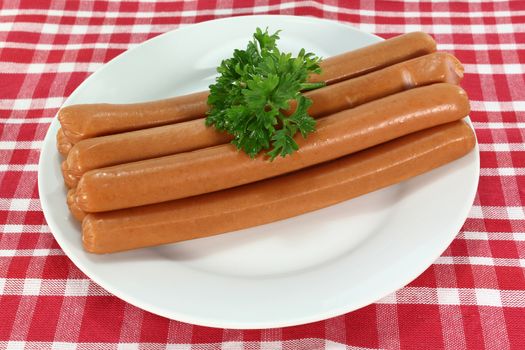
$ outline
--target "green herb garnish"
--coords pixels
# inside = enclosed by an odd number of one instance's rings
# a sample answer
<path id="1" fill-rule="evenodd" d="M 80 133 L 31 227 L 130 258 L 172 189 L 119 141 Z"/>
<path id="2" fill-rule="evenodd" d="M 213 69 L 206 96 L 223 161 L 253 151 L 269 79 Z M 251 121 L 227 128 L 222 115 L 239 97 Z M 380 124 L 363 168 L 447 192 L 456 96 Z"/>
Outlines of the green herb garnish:
<path id="1" fill-rule="evenodd" d="M 324 86 L 324 83 L 308 83 L 307 79 L 310 73 L 320 73 L 319 58 L 312 53 L 307 53 L 302 48 L 296 58 L 289 53 L 281 53 L 275 44 L 279 37 L 279 31 L 271 35 L 258 27 L 245 50 L 234 49 L 233 57 L 222 61 L 217 70 L 220 75 L 210 87 L 208 102 L 211 108 L 206 119 L 206 126 L 213 126 L 220 131 L 224 131 L 234 136 L 232 143 L 253 158 L 262 150 L 270 150 L 266 153 L 272 160 L 279 155 L 285 157 L 299 148 L 293 137 L 298 131 L 305 137 L 315 130 L 316 121 L 307 112 L 312 101 L 308 98 L 302 95 L 301 91 L 308 90 Z M 290 108 L 290 103 L 295 100 L 296 110 L 290 115 L 282 113 Z"/>

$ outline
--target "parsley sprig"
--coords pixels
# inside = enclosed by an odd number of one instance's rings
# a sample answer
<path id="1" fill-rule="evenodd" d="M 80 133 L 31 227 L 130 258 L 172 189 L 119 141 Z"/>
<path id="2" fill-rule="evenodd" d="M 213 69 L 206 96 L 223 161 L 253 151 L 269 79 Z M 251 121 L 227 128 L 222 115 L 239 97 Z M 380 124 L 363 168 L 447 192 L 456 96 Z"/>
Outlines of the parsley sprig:
<path id="1" fill-rule="evenodd" d="M 213 126 L 220 131 L 224 131 L 234 136 L 232 143 L 253 158 L 262 150 L 266 150 L 271 160 L 280 155 L 284 157 L 297 150 L 298 146 L 293 137 L 298 131 L 304 137 L 315 130 L 316 121 L 307 113 L 312 102 L 300 92 L 324 86 L 324 83 L 308 83 L 307 79 L 310 73 L 320 73 L 319 58 L 312 53 L 307 53 L 302 48 L 295 58 L 291 53 L 282 53 L 275 44 L 279 38 L 279 31 L 270 35 L 267 29 L 263 32 L 259 27 L 245 50 L 235 49 L 232 58 L 223 60 L 217 70 L 219 74 L 214 85 L 210 85 L 210 94 L 207 101 L 211 108 L 206 119 L 206 125 Z M 296 108 L 292 114 L 284 112 L 290 108 L 290 101 L 295 101 Z"/>

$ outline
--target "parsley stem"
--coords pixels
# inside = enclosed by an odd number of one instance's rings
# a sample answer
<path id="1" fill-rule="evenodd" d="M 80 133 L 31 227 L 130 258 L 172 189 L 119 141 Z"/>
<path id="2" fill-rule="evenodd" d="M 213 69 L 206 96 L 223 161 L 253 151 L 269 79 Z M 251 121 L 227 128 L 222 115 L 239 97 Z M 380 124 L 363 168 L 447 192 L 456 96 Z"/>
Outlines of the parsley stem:
<path id="1" fill-rule="evenodd" d="M 326 86 L 326 83 L 324 82 L 311 83 L 305 82 L 307 83 L 301 83 L 300 86 L 300 90 L 303 91 L 313 90 L 319 88 Z"/>

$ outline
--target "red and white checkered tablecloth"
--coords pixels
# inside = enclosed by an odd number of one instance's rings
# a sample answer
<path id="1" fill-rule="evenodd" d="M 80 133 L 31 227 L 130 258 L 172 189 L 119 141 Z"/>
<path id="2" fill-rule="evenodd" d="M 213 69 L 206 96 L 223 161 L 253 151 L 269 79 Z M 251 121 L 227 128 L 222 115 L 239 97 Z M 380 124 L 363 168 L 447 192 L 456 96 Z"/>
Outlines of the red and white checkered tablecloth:
<path id="1" fill-rule="evenodd" d="M 382 1 L 308 1 L 240 0 L 148 2 L 130 1 L 1 0 L 0 8 L 0 348 L 113 349 L 171 348 L 180 350 L 245 349 L 525 349 L 525 1 Z M 37 187 L 37 166 L 40 146 L 50 122 L 62 103 L 89 74 L 123 51 L 145 40 L 180 26 L 221 17 L 257 13 L 283 14 L 321 17 L 343 22 L 387 38 L 408 31 L 420 30 L 433 34 L 441 49 L 453 53 L 464 63 L 466 74 L 463 85 L 471 99 L 473 121 L 481 149 L 481 179 L 474 205 L 460 233 L 443 255 L 417 279 L 404 288 L 374 304 L 348 314 L 307 325 L 277 329 L 243 331 L 202 327 L 166 319 L 141 310 L 111 295 L 82 274 L 63 253 L 47 227 L 39 203 Z"/>

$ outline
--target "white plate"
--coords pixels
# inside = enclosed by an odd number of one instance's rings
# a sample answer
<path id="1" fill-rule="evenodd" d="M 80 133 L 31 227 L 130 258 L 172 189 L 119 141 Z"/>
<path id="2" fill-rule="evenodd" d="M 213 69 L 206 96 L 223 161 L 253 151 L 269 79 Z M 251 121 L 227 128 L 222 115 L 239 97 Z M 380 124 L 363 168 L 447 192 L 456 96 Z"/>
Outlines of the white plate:
<path id="1" fill-rule="evenodd" d="M 367 305 L 402 287 L 424 271 L 447 247 L 460 229 L 472 204 L 477 186 L 479 171 L 478 148 L 462 159 L 412 180 L 332 207 L 283 221 L 224 235 L 166 246 L 104 256 L 90 255 L 82 250 L 79 226 L 68 213 L 60 168 L 60 157 L 56 150 L 55 135 L 59 125 L 55 117 L 44 141 L 38 175 L 40 196 L 44 213 L 51 231 L 66 254 L 83 272 L 108 291 L 134 305 L 160 315 L 194 324 L 232 328 L 267 328 L 301 324 L 342 314 Z M 325 57 L 379 41 L 378 37 L 338 23 L 311 18 L 287 16 L 249 16 L 209 21 L 170 32 L 143 43 L 111 61 L 82 83 L 68 99 L 65 104 L 96 102 L 132 102 L 162 98 L 204 89 L 212 82 L 216 66 L 237 47 L 244 47 L 256 27 L 269 27 L 270 31 L 282 29 L 280 47 L 296 52 L 303 47 Z"/>

